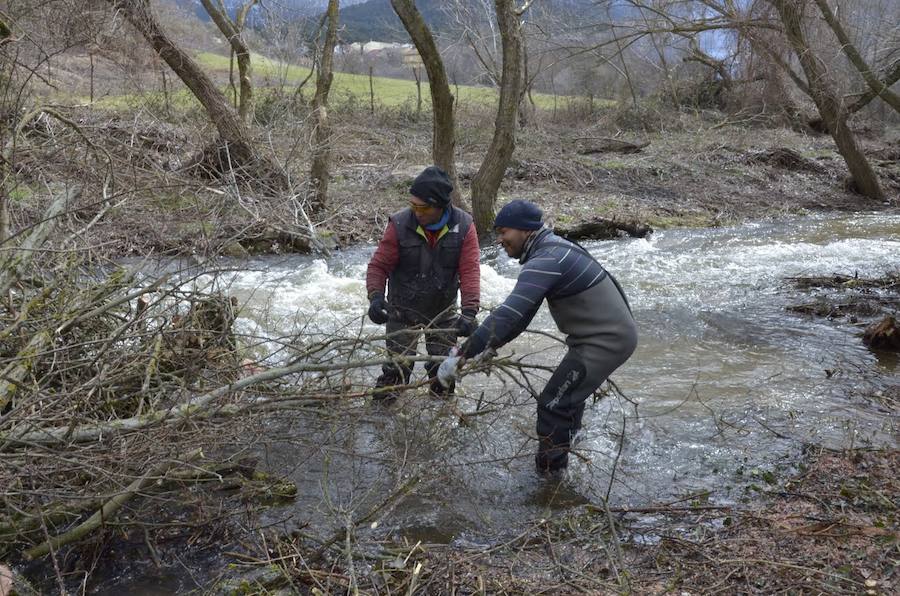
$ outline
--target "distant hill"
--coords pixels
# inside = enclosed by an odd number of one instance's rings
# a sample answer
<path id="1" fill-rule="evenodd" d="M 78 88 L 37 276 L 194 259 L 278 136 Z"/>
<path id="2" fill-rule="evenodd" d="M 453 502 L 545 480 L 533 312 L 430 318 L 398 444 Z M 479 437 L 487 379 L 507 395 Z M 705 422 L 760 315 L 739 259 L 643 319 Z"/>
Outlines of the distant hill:
<path id="1" fill-rule="evenodd" d="M 341 28 L 340 38 L 342 42 L 363 42 L 371 40 L 399 42 L 408 42 L 409 38 L 399 18 L 393 10 L 389 0 L 369 0 L 358 4 L 341 8 L 339 20 Z M 441 31 L 447 28 L 449 23 L 448 14 L 444 8 L 445 3 L 438 0 L 418 0 L 415 4 L 433 31 Z"/>
<path id="2" fill-rule="evenodd" d="M 340 0 L 340 41 L 344 43 L 363 42 L 374 40 L 389 42 L 409 42 L 408 35 L 392 8 L 389 0 Z M 577 23 L 580 28 L 594 21 L 606 21 L 610 14 L 613 19 L 621 17 L 633 9 L 626 0 L 613 1 L 608 14 L 607 8 L 598 8 L 594 0 L 542 0 L 533 4 L 527 14 L 534 18 L 550 17 L 561 28 Z M 282 0 L 276 4 L 266 4 L 267 11 L 257 6 L 249 13 L 248 22 L 249 27 L 262 27 L 267 20 L 284 21 L 315 18 L 327 7 L 327 0 Z M 440 0 L 417 0 L 415 4 L 435 34 L 453 34 L 457 27 L 450 3 Z M 191 10 L 202 20 L 209 21 L 209 17 L 199 0 L 164 0 Z M 226 7 L 233 8 L 243 4 L 245 0 L 225 0 Z M 463 0 L 482 10 L 484 5 L 479 0 Z"/>
<path id="3" fill-rule="evenodd" d="M 248 17 L 248 23 L 252 26 L 254 22 L 261 23 L 270 17 L 283 20 L 289 20 L 314 17 L 320 14 L 327 8 L 328 0 L 279 0 L 279 2 L 266 4 L 265 10 L 258 5 L 252 9 Z M 164 0 L 190 10 L 203 20 L 209 21 L 210 19 L 200 0 Z M 238 7 L 245 4 L 246 0 L 224 0 L 224 4 L 232 13 Z M 341 0 L 339 4 L 343 7 L 350 7 L 366 0 Z"/>
<path id="4" fill-rule="evenodd" d="M 376 40 L 380 41 L 409 42 L 408 35 L 391 7 L 390 0 L 369 0 L 350 6 L 343 5 L 340 11 L 341 41 L 350 42 Z M 529 12 L 534 16 L 551 15 L 561 26 L 574 24 L 585 25 L 593 20 L 599 21 L 608 19 L 606 9 L 598 9 L 595 0 L 544 0 L 534 3 Z M 439 0 L 417 0 L 416 5 L 434 33 L 453 33 L 457 26 L 447 2 Z M 619 18 L 629 12 L 629 3 L 624 0 L 620 2 L 613 2 L 610 11 L 612 18 Z M 482 6 L 481 2 L 466 0 L 477 6 Z"/>

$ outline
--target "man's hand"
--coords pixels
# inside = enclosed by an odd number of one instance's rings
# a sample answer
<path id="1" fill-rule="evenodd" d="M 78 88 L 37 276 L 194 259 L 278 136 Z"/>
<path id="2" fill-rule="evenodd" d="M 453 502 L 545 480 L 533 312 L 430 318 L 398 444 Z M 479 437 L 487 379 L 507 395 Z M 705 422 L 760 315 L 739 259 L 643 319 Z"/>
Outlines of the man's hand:
<path id="1" fill-rule="evenodd" d="M 450 350 L 446 359 L 441 364 L 438 369 L 437 378 L 441 385 L 446 388 L 450 387 L 452 383 L 456 381 L 458 371 L 463 359 L 458 349 L 455 345 Z"/>
<path id="2" fill-rule="evenodd" d="M 372 322 L 379 325 L 384 324 L 388 321 L 388 315 L 387 304 L 383 294 L 379 293 L 375 293 L 370 298 L 370 303 L 368 311 L 368 316 Z"/>
<path id="3" fill-rule="evenodd" d="M 486 365 L 497 355 L 497 351 L 491 347 L 487 347 L 486 349 L 474 357 L 473 360 L 477 365 Z"/>
<path id="4" fill-rule="evenodd" d="M 474 309 L 465 308 L 467 309 L 462 309 L 460 316 L 456 320 L 455 326 L 458 336 L 465 337 L 470 337 L 477 327 L 476 312 L 478 312 Z"/>

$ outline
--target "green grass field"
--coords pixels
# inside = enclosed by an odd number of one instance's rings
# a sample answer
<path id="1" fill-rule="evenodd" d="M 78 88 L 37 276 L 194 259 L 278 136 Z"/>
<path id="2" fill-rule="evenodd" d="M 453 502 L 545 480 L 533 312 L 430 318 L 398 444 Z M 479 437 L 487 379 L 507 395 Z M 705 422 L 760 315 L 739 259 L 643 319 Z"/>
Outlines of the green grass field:
<path id="1" fill-rule="evenodd" d="M 309 76 L 309 68 L 285 63 L 254 53 L 252 57 L 253 75 L 257 100 L 276 90 L 275 85 L 286 85 L 290 90 Z M 333 106 L 340 107 L 353 102 L 368 105 L 370 98 L 370 81 L 368 75 L 336 72 L 329 99 Z M 413 106 L 416 100 L 416 86 L 414 81 L 384 77 L 374 76 L 372 82 L 376 104 L 384 107 Z M 153 104 L 161 108 L 167 103 L 162 91 L 104 97 L 94 102 L 97 107 L 109 109 L 126 108 Z M 498 99 L 497 89 L 477 86 L 461 85 L 453 88 L 458 106 L 479 106 L 494 107 Z M 534 92 L 532 96 L 537 107 L 544 110 L 563 109 L 569 106 L 586 102 L 586 98 L 574 96 L 556 96 Z M 218 78 L 229 71 L 229 57 L 208 52 L 202 52 L 195 57 L 200 65 L 208 72 L 216 74 Z M 199 107 L 193 95 L 179 83 L 175 83 L 176 89 L 168 93 L 168 107 L 178 110 L 186 110 Z M 430 110 L 430 88 L 426 82 L 421 86 L 424 111 Z M 613 106 L 615 102 L 610 100 L 594 99 L 595 107 Z M 315 87 L 315 80 L 310 78 L 305 87 L 306 96 L 310 97 Z M 230 88 L 222 87 L 222 91 L 230 98 L 232 92 Z"/>
<path id="2" fill-rule="evenodd" d="M 252 58 L 254 80 L 258 86 L 264 78 L 282 80 L 291 85 L 297 85 L 309 75 L 309 69 L 305 67 L 290 65 L 253 53 Z M 416 86 L 414 81 L 374 76 L 372 82 L 376 102 L 384 106 L 392 107 L 414 102 L 416 98 Z M 370 84 L 368 75 L 364 75 L 336 72 L 330 95 L 335 101 L 340 102 L 352 96 L 361 101 L 368 101 L 370 94 Z M 495 89 L 484 87 L 460 85 L 458 89 L 457 103 L 462 104 L 478 104 L 490 106 L 498 102 L 498 94 Z M 229 68 L 229 58 L 221 55 L 205 52 L 196 56 L 199 63 L 209 70 L 221 72 L 227 72 Z M 563 107 L 569 102 L 580 102 L 586 99 L 578 97 L 556 97 L 546 94 L 535 93 L 531 95 L 539 109 L 553 109 L 555 99 L 558 107 Z M 422 84 L 422 95 L 425 106 L 430 108 L 430 90 L 428 84 Z M 615 104 L 611 100 L 595 100 L 595 104 L 599 106 Z M 314 89 L 314 79 L 307 83 L 310 89 Z"/>

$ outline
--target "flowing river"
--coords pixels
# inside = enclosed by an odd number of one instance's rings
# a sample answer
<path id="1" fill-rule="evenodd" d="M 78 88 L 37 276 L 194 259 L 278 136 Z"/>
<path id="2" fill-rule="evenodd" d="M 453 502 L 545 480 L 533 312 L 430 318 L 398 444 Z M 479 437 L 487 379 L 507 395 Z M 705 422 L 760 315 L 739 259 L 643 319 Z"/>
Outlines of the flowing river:
<path id="1" fill-rule="evenodd" d="M 811 296 L 785 283 L 785 277 L 857 273 L 862 277 L 880 276 L 900 268 L 900 216 L 874 214 L 809 217 L 715 229 L 665 230 L 643 239 L 588 242 L 584 246 L 615 274 L 628 294 L 640 329 L 639 347 L 629 362 L 612 376 L 626 398 L 608 397 L 588 408 L 578 449 L 582 456 L 573 460 L 563 498 L 533 473 L 534 402 L 525 389 L 503 383 L 496 375 L 473 374 L 462 380 L 458 408 L 469 412 L 503 392 L 512 392 L 514 404 L 465 428 L 446 415 L 442 424 L 453 426 L 451 444 L 435 445 L 435 403 L 419 389 L 388 413 L 376 408 L 356 421 L 338 421 L 329 428 L 295 428 L 272 436 L 322 433 L 322 445 L 341 433 L 354 446 L 350 453 L 328 450 L 299 458 L 290 441 L 273 440 L 266 450 L 268 465 L 293 477 L 302 492 L 291 513 L 274 512 L 300 522 L 370 501 L 395 478 L 401 453 L 408 471 L 416 460 L 445 468 L 440 482 L 402 501 L 386 523 L 410 538 L 433 541 L 472 540 L 545 513 L 548 508 L 609 495 L 611 503 L 635 505 L 671 501 L 709 491 L 714 501 L 733 502 L 777 475 L 807 443 L 834 447 L 897 444 L 896 418 L 888 416 L 869 400 L 898 369 L 897 357 L 877 355 L 862 345 L 860 327 L 846 320 L 830 321 L 787 312 L 786 306 L 811 301 Z M 255 336 L 287 336 L 301 326 L 306 330 L 380 332 L 362 316 L 366 310 L 364 277 L 372 246 L 344 250 L 327 259 L 301 256 L 255 259 L 231 279 L 228 291 L 246 304 L 239 329 Z M 519 265 L 494 247 L 487 247 L 482 258 L 482 305 L 488 308 L 498 305 L 513 288 Z M 558 342 L 544 334 L 525 333 L 500 352 L 528 356 L 528 361 L 555 366 L 562 354 Z M 545 305 L 532 323 L 530 331 L 557 333 Z M 326 492 L 333 509 L 311 513 L 308 505 L 322 501 Z M 254 308 L 267 316 L 253 317 Z"/>
<path id="2" fill-rule="evenodd" d="M 527 522 L 580 503 L 608 500 L 617 507 L 677 502 L 737 503 L 791 472 L 804 446 L 897 446 L 897 417 L 870 399 L 898 376 L 897 356 L 871 352 L 861 341 L 862 326 L 844 318 L 833 321 L 792 313 L 786 307 L 813 301 L 815 292 L 796 290 L 785 277 L 842 274 L 876 277 L 900 270 L 900 215 L 842 213 L 712 229 L 661 230 L 648 238 L 584 243 L 618 279 L 629 297 L 640 330 L 639 349 L 612 378 L 625 397 L 610 395 L 587 407 L 583 430 L 565 482 L 559 484 L 538 478 L 533 467 L 535 403 L 527 390 L 500 375 L 468 374 L 460 383 L 455 412 L 488 411 L 462 425 L 453 409 L 418 388 L 387 409 L 358 398 L 352 407 L 325 408 L 318 414 L 285 412 L 269 421 L 259 440 L 260 466 L 288 476 L 299 486 L 296 500 L 263 512 L 262 525 L 289 531 L 308 523 L 322 536 L 359 520 L 415 475 L 423 478 L 416 490 L 377 512 L 357 532 L 417 541 L 480 545 L 501 543 Z M 384 330 L 366 320 L 365 271 L 374 246 L 345 249 L 326 259 L 308 256 L 270 257 L 230 263 L 235 269 L 216 281 L 243 304 L 237 330 L 260 341 L 258 352 L 276 362 L 285 355 L 277 349 L 300 334 L 376 335 Z M 544 305 L 527 332 L 499 352 L 545 366 L 556 366 L 562 354 L 552 319 Z M 493 246 L 482 249 L 482 305 L 488 309 L 499 304 L 513 288 L 519 265 Z M 203 570 L 191 580 L 131 571 L 115 580 L 116 585 L 203 586 Z M 355 373 L 352 383 L 368 385 L 380 371 L 376 368 Z"/>

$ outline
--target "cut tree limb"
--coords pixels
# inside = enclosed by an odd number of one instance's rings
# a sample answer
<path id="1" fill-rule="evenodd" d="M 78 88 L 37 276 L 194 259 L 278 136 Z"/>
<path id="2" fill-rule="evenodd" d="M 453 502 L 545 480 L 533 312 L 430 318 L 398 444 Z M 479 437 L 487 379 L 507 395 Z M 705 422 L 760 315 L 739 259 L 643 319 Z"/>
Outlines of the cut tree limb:
<path id="1" fill-rule="evenodd" d="M 5 295 L 8 291 L 20 278 L 22 274 L 30 265 L 37 249 L 42 246 L 53 230 L 59 217 L 63 212 L 68 204 L 81 194 L 81 187 L 69 189 L 57 197 L 44 214 L 42 219 L 20 246 L 10 250 L 11 254 L 5 261 L 0 269 L 0 295 Z"/>
<path id="2" fill-rule="evenodd" d="M 72 529 L 26 551 L 23 555 L 28 559 L 34 559 L 43 556 L 60 547 L 80 539 L 100 526 L 113 515 L 130 499 L 158 476 L 163 475 L 170 469 L 182 463 L 188 462 L 201 455 L 201 449 L 196 449 L 185 456 L 184 461 L 167 461 L 150 469 L 142 476 L 133 481 L 125 490 L 110 499 L 93 515 L 88 520 Z"/>
<path id="3" fill-rule="evenodd" d="M 142 415 L 102 422 L 71 426 L 67 425 L 36 429 L 32 427 L 25 429 L 15 428 L 10 432 L 0 435 L 0 451 L 5 451 L 14 446 L 19 448 L 37 445 L 54 445 L 71 442 L 76 443 L 108 439 L 121 433 L 145 428 L 155 424 L 179 422 L 191 417 L 202 417 L 217 399 L 240 391 L 254 385 L 279 379 L 288 375 L 306 372 L 318 372 L 371 367 L 393 362 L 389 359 L 372 359 L 354 362 L 326 365 L 302 362 L 279 368 L 272 368 L 260 373 L 245 377 L 233 383 L 221 386 L 213 390 L 166 409 L 152 411 Z M 227 406 L 220 406 L 216 411 L 227 411 Z M 423 357 L 412 360 L 429 360 Z"/>
<path id="4" fill-rule="evenodd" d="M 613 239 L 619 237 L 621 231 L 632 237 L 642 238 L 652 233 L 653 229 L 649 225 L 636 222 L 625 222 L 599 217 L 595 217 L 588 221 L 580 223 L 568 228 L 556 226 L 554 231 L 561 236 L 572 240 L 587 239 Z"/>
<path id="5" fill-rule="evenodd" d="M 637 153 L 650 145 L 649 141 L 642 143 L 633 143 L 613 138 L 578 138 L 575 142 L 581 142 L 582 146 L 576 152 L 583 155 L 612 152 L 627 154 Z"/>

